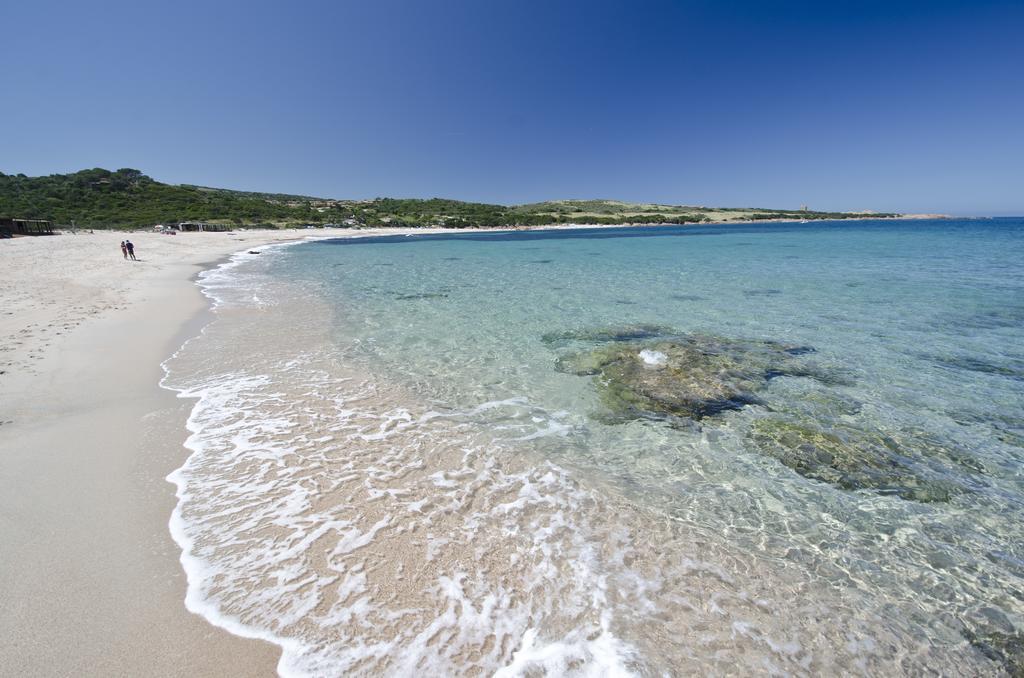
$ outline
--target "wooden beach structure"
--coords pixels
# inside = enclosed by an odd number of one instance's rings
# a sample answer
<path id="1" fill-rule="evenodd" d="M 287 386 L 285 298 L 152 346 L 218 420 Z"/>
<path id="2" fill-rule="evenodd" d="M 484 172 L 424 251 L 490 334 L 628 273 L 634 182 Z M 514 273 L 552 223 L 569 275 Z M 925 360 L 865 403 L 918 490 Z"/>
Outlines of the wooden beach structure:
<path id="1" fill-rule="evenodd" d="M 18 218 L 0 217 L 0 237 L 11 237 L 21 235 L 51 235 L 54 233 L 52 221 L 47 220 Z"/>
<path id="2" fill-rule="evenodd" d="M 227 231 L 232 230 L 230 226 L 218 224 L 213 224 L 202 222 L 179 222 L 174 228 L 181 232 L 192 232 L 197 231 L 202 232 L 206 231 L 217 232 Z"/>

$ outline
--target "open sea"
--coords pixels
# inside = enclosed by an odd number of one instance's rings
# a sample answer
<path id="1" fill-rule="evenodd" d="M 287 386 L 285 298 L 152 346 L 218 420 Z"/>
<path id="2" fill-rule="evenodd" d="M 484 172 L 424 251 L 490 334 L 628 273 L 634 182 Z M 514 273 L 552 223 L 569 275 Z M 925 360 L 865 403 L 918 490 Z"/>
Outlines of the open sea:
<path id="1" fill-rule="evenodd" d="M 282 675 L 1024 675 L 1024 219 L 789 223 L 383 236 L 308 242 L 241 254 L 201 276 L 200 286 L 213 301 L 215 320 L 167 361 L 164 385 L 195 401 L 185 464 L 171 476 L 180 500 L 170 523 L 189 579 L 187 606 L 221 627 L 282 645 Z"/>

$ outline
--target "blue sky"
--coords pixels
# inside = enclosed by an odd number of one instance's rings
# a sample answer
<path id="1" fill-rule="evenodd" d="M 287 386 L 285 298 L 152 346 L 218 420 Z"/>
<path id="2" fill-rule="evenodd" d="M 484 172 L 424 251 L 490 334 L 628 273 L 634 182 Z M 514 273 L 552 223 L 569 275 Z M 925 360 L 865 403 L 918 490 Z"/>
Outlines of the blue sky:
<path id="1" fill-rule="evenodd" d="M 95 167 L 136 167 L 161 181 L 339 197 L 444 197 L 510 203 L 559 198 L 603 198 L 707 205 L 934 211 L 962 214 L 1023 214 L 1024 203 L 1024 2 L 602 2 L 467 1 L 263 2 L 54 2 L 35 0 L 0 5 L 4 39 L 0 68 L 0 172 L 38 175 Z"/>

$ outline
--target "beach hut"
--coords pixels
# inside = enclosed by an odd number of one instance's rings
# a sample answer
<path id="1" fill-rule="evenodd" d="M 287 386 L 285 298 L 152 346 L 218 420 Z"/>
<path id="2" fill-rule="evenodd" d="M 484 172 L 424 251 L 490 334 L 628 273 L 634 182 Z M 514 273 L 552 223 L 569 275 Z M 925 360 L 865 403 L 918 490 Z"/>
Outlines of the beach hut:
<path id="1" fill-rule="evenodd" d="M 226 231 L 230 230 L 230 227 L 219 224 L 211 224 L 203 222 L 180 222 L 177 226 L 177 230 L 183 232 L 193 232 L 197 231 L 202 232 L 206 231 L 217 232 Z"/>
<path id="2" fill-rule="evenodd" d="M 0 217 L 0 237 L 12 237 L 18 235 L 52 235 L 54 231 L 52 222 L 48 220 L 16 218 Z"/>

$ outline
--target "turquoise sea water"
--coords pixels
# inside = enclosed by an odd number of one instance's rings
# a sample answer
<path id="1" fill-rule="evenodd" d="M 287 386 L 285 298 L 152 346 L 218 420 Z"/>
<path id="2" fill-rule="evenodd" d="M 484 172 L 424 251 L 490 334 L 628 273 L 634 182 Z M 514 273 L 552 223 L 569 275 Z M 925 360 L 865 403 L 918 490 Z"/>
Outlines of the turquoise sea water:
<path id="1" fill-rule="evenodd" d="M 175 476 L 181 500 L 173 527 L 186 552 L 191 606 L 231 629 L 276 640 L 286 648 L 281 670 L 294 673 L 379 672 L 685 674 L 695 672 L 996 674 L 1024 670 L 1024 219 L 876 221 L 369 237 L 306 243 L 237 259 L 203 282 L 218 305 L 218 320 L 168 364 L 168 385 L 201 399 L 190 423 L 192 458 Z M 742 396 L 717 400 L 698 415 L 660 406 L 679 383 L 702 390 L 708 377 L 742 382 Z M 693 376 L 694 359 L 730 360 L 728 367 Z M 615 353 L 612 368 L 573 369 L 584 361 Z"/>

